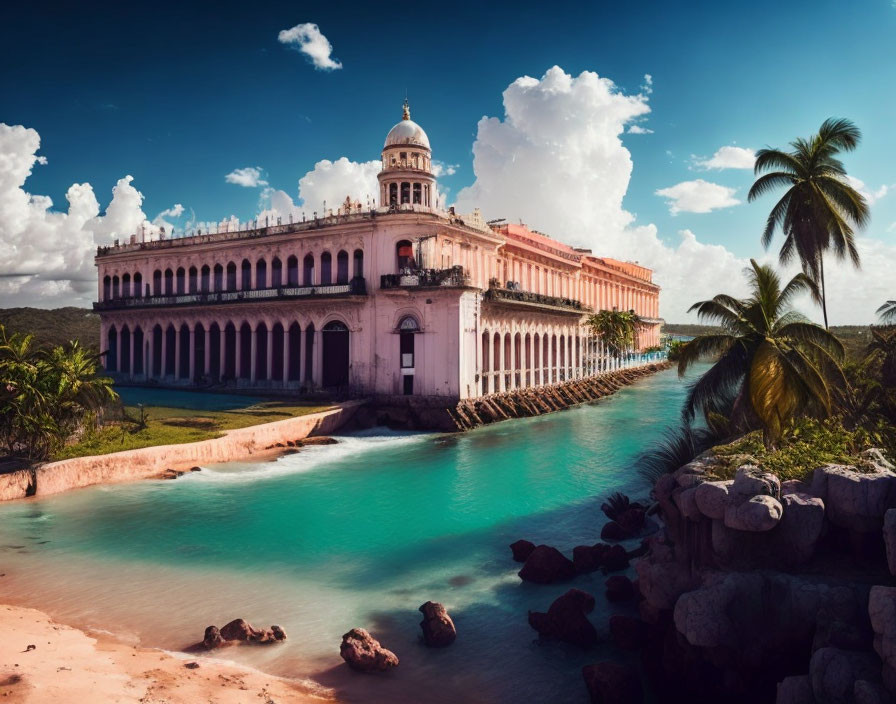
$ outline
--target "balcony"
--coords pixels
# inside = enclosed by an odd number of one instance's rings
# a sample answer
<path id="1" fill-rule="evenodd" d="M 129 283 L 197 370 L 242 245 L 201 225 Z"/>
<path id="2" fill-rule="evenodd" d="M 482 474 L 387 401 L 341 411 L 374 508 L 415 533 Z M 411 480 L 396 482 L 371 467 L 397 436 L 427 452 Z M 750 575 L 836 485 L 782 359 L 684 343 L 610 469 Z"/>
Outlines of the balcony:
<path id="1" fill-rule="evenodd" d="M 590 311 L 579 300 L 550 296 L 535 293 L 492 286 L 484 293 L 484 300 L 500 303 L 520 304 L 525 306 L 557 309 L 567 312 L 582 314 Z"/>
<path id="2" fill-rule="evenodd" d="M 470 287 L 469 277 L 464 273 L 463 267 L 455 266 L 451 268 L 439 270 L 433 269 L 409 269 L 397 274 L 390 274 L 382 275 L 380 287 L 384 289 L 413 288 Z"/>
<path id="3" fill-rule="evenodd" d="M 345 284 L 335 284 L 308 286 L 293 286 L 233 291 L 209 292 L 141 297 L 117 298 L 94 303 L 93 308 L 98 311 L 125 309 L 179 306 L 222 304 L 265 301 L 358 296 L 366 295 L 366 280 L 362 277 L 357 277 Z"/>

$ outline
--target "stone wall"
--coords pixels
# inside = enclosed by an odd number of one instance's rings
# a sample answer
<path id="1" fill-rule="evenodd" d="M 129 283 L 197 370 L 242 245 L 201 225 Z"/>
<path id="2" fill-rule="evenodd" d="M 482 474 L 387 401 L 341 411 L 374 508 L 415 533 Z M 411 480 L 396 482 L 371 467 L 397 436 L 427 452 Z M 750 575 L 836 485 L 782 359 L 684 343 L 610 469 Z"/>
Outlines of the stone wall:
<path id="1" fill-rule="evenodd" d="M 92 485 L 128 481 L 159 476 L 167 469 L 182 470 L 197 465 L 230 461 L 249 458 L 280 444 L 303 439 L 312 435 L 326 435 L 336 431 L 353 416 L 363 402 L 353 401 L 340 404 L 333 409 L 274 422 L 227 431 L 223 437 L 191 443 L 142 448 L 103 455 L 73 458 L 45 464 L 34 469 L 22 470 L 0 476 L 0 500 L 20 499 L 30 496 L 43 496 Z"/>

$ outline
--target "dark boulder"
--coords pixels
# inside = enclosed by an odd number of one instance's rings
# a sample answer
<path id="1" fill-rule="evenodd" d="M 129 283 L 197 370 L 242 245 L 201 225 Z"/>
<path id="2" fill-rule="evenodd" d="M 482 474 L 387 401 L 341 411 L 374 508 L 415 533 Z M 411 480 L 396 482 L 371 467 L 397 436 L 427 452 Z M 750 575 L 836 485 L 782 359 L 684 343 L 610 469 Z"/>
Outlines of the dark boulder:
<path id="1" fill-rule="evenodd" d="M 643 701 L 643 692 L 640 679 L 636 670 L 630 666 L 609 662 L 601 662 L 583 667 L 582 673 L 592 704 L 638 704 Z"/>
<path id="2" fill-rule="evenodd" d="M 620 545 L 616 544 L 608 548 L 603 557 L 603 567 L 605 571 L 612 572 L 626 569 L 629 565 L 629 560 L 628 555 L 624 548 Z"/>
<path id="3" fill-rule="evenodd" d="M 626 537 L 633 537 L 638 535 L 644 527 L 646 519 L 646 510 L 638 506 L 633 506 L 620 515 L 616 520 Z"/>
<path id="4" fill-rule="evenodd" d="M 512 550 L 513 560 L 517 562 L 525 562 L 535 549 L 536 547 L 533 543 L 527 540 L 521 539 L 511 544 L 510 549 Z"/>
<path id="5" fill-rule="evenodd" d="M 398 666 L 399 660 L 395 654 L 385 648 L 364 629 L 356 628 L 343 635 L 340 651 L 340 655 L 351 668 L 363 672 L 379 672 L 388 670 Z"/>
<path id="6" fill-rule="evenodd" d="M 613 602 L 629 601 L 635 597 L 635 589 L 633 583 L 628 577 L 621 575 L 615 575 L 608 578 L 605 583 L 606 589 L 605 594 L 608 601 Z"/>
<path id="7" fill-rule="evenodd" d="M 231 641 L 248 641 L 255 640 L 258 633 L 250 624 L 243 619 L 235 619 L 221 628 L 220 633 L 224 640 Z"/>
<path id="8" fill-rule="evenodd" d="M 646 627 L 643 621 L 638 618 L 624 614 L 613 614 L 609 620 L 609 628 L 611 637 L 616 647 L 628 651 L 634 651 L 640 649 L 644 644 L 646 637 Z"/>
<path id="9" fill-rule="evenodd" d="M 617 541 L 622 540 L 626 537 L 621 525 L 615 521 L 610 521 L 602 527 L 600 538 L 603 540 Z"/>
<path id="10" fill-rule="evenodd" d="M 226 641 L 222 636 L 220 630 L 214 625 L 206 627 L 202 644 L 205 648 L 210 650 L 226 645 Z"/>
<path id="11" fill-rule="evenodd" d="M 518 574 L 523 580 L 541 584 L 546 584 L 571 579 L 575 574 L 575 568 L 573 562 L 567 558 L 555 548 L 545 545 L 538 545 L 530 555 Z"/>
<path id="12" fill-rule="evenodd" d="M 237 619 L 230 622 L 220 629 L 214 626 L 207 626 L 202 644 L 207 649 L 212 649 L 228 645 L 233 645 L 242 643 L 269 644 L 284 641 L 287 637 L 282 628 L 275 625 L 268 629 L 256 629 L 243 619 Z"/>
<path id="13" fill-rule="evenodd" d="M 425 616 L 420 623 L 423 633 L 425 643 L 431 647 L 444 647 L 453 643 L 456 638 L 456 629 L 452 620 L 442 604 L 429 601 L 419 607 L 419 611 Z"/>
<path id="14" fill-rule="evenodd" d="M 602 567 L 604 556 L 609 546 L 603 543 L 598 543 L 592 546 L 576 546 L 573 550 L 573 562 L 577 573 L 585 573 L 594 571 Z"/>
<path id="15" fill-rule="evenodd" d="M 557 639 L 584 648 L 591 647 L 597 643 L 597 632 L 585 615 L 593 610 L 595 603 L 593 596 L 581 590 L 573 588 L 555 600 L 549 608 L 547 613 L 529 612 L 529 625 L 543 637 Z"/>

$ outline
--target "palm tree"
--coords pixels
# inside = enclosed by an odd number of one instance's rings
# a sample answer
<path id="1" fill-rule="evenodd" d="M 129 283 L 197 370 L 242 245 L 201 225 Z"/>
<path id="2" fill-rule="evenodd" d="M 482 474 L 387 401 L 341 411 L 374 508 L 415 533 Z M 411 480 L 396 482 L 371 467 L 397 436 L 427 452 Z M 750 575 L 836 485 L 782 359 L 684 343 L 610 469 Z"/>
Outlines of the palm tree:
<path id="1" fill-rule="evenodd" d="M 890 389 L 896 389 L 896 329 L 879 328 L 871 327 L 872 340 L 867 349 L 868 358 L 880 358 L 881 362 L 880 380 L 884 387 Z"/>
<path id="2" fill-rule="evenodd" d="M 602 310 L 588 317 L 585 324 L 589 326 L 597 336 L 603 339 L 608 349 L 613 356 L 619 356 L 634 346 L 636 341 L 636 334 L 642 323 L 641 318 L 632 311 L 621 311 L 615 310 Z"/>
<path id="3" fill-rule="evenodd" d="M 880 318 L 883 324 L 887 324 L 896 323 L 896 300 L 889 300 L 876 311 Z"/>
<path id="4" fill-rule="evenodd" d="M 781 187 L 788 189 L 768 216 L 761 243 L 768 249 L 776 229 L 781 228 L 785 238 L 779 253 L 780 263 L 786 265 L 797 256 L 805 273 L 820 284 L 816 299 L 822 306 L 825 328 L 828 328 L 824 271 L 824 255 L 831 248 L 840 260 L 848 256 L 857 268 L 861 265 L 854 239 L 854 229 L 864 227 L 870 218 L 869 207 L 864 197 L 849 184 L 844 166 L 837 157 L 839 153 L 854 150 L 861 138 L 860 130 L 850 120 L 830 118 L 822 124 L 818 133 L 808 139 L 799 138 L 790 143 L 791 151 L 766 148 L 757 153 L 754 169 L 756 175 L 762 174 L 751 187 L 747 198 L 751 202 L 762 195 Z"/>
<path id="5" fill-rule="evenodd" d="M 699 408 L 710 421 L 713 414 L 726 414 L 734 428 L 741 430 L 760 427 L 769 446 L 773 445 L 789 420 L 800 415 L 826 417 L 831 413 L 833 383 L 842 381 L 843 346 L 831 333 L 790 309 L 792 298 L 803 293 L 816 294 L 817 288 L 813 280 L 804 273 L 797 274 L 782 288 L 780 279 L 774 268 L 751 261 L 751 268 L 746 269 L 752 293 L 744 301 L 724 294 L 694 304 L 689 311 L 696 311 L 701 320 L 710 321 L 722 327 L 722 332 L 701 335 L 686 343 L 679 354 L 679 374 L 683 375 L 699 358 L 716 357 L 715 363 L 690 389 L 683 413 L 686 421 L 690 422 Z"/>

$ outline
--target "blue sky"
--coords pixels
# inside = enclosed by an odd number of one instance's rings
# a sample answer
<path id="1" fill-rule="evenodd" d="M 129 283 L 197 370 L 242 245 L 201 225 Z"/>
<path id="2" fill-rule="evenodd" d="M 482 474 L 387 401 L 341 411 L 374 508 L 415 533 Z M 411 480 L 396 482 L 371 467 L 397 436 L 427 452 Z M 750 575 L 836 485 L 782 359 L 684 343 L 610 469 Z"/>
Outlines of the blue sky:
<path id="1" fill-rule="evenodd" d="M 704 170 L 694 165 L 693 154 L 706 159 L 722 146 L 783 146 L 794 137 L 811 133 L 829 115 L 850 117 L 865 135 L 859 150 L 845 159 L 849 170 L 872 193 L 896 189 L 893 158 L 896 153 L 896 63 L 893 59 L 896 9 L 890 0 L 859 2 L 642 3 L 436 4 L 385 4 L 225 2 L 199 7 L 160 3 L 90 3 L 91 7 L 17 3 L 5 9 L 0 34 L 0 122 L 36 129 L 47 165 L 35 165 L 24 190 L 49 196 L 61 210 L 70 184 L 89 182 L 103 209 L 117 181 L 129 173 L 144 198 L 142 207 L 149 219 L 178 202 L 186 208 L 180 226 L 193 214 L 200 222 L 234 215 L 244 220 L 258 212 L 260 190 L 227 183 L 224 176 L 238 167 L 260 166 L 269 185 L 297 198 L 297 181 L 321 159 L 367 161 L 378 157 L 384 135 L 400 115 L 400 104 L 407 90 L 414 117 L 428 131 L 436 158 L 457 169 L 440 180 L 451 198 L 475 180 L 472 149 L 482 116 L 505 117 L 501 93 L 520 76 L 542 77 L 555 64 L 573 77 L 589 70 L 612 80 L 625 95 L 642 93 L 645 73 L 652 77 L 648 116 L 638 124 L 654 133 L 621 135 L 634 163 L 623 204 L 637 225 L 655 224 L 658 238 L 676 247 L 682 230 L 691 230 L 702 243 L 723 245 L 737 259 L 761 254 L 758 235 L 772 200 L 723 207 L 708 213 L 670 212 L 669 201 L 655 192 L 697 178 L 737 190 L 730 197 L 743 202 L 753 174 L 745 169 Z M 315 23 L 330 42 L 341 70 L 317 70 L 306 56 L 277 41 L 278 32 L 305 22 Z M 874 203 L 868 235 L 889 246 L 896 244 L 896 193 L 884 193 Z"/>

